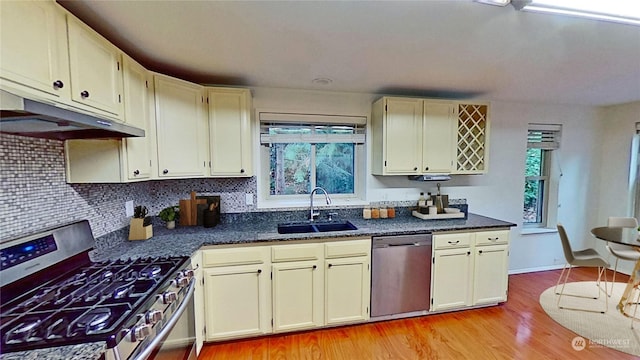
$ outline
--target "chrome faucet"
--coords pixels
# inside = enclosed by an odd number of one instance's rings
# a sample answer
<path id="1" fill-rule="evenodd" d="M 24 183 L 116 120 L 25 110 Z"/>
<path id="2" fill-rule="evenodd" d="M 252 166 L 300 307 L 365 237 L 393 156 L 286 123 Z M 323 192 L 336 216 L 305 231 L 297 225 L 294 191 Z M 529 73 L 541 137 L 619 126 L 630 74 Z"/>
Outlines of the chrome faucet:
<path id="1" fill-rule="evenodd" d="M 312 221 L 317 217 L 319 216 L 319 211 L 314 211 L 314 195 L 317 191 L 321 191 L 325 194 L 326 202 L 327 206 L 331 204 L 331 200 L 326 190 L 321 187 L 316 187 L 311 191 L 310 198 L 310 215 L 309 220 Z"/>

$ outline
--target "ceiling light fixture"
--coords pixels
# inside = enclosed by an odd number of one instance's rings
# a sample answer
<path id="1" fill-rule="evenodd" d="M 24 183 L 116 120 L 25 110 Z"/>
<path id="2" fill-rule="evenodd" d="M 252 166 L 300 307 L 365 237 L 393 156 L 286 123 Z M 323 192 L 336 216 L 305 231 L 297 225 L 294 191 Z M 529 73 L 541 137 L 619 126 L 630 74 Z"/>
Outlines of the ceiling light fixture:
<path id="1" fill-rule="evenodd" d="M 476 2 L 491 5 L 499 6 L 503 7 L 507 5 L 512 1 L 510 0 L 473 0 Z"/>
<path id="2" fill-rule="evenodd" d="M 312 80 L 312 83 L 318 85 L 328 85 L 332 83 L 333 81 L 332 79 L 325 77 L 319 77 Z"/>
<path id="3" fill-rule="evenodd" d="M 587 18 L 597 20 L 640 26 L 640 1 L 636 0 L 609 0 L 605 1 L 599 0 L 513 0 L 511 2 L 517 10 L 557 14 Z"/>

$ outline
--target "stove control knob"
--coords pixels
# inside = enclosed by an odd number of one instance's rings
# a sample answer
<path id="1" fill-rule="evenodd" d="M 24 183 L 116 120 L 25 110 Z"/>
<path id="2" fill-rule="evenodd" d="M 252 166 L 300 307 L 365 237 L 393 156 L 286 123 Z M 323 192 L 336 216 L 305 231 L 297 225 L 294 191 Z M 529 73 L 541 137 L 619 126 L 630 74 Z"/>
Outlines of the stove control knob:
<path id="1" fill-rule="evenodd" d="M 177 293 L 173 291 L 165 291 L 163 294 L 159 295 L 160 298 L 163 304 L 170 304 L 176 301 L 177 299 Z"/>
<path id="2" fill-rule="evenodd" d="M 153 325 L 164 318 L 164 313 L 158 310 L 149 310 L 145 315 L 145 320 L 147 324 Z"/>
<path id="3" fill-rule="evenodd" d="M 185 277 L 181 275 L 178 275 L 172 282 L 172 284 L 176 287 L 181 288 L 187 286 L 189 283 L 189 278 Z"/>
<path id="4" fill-rule="evenodd" d="M 195 275 L 195 274 L 194 270 L 188 269 L 183 271 L 182 274 L 189 279 L 193 278 Z"/>
<path id="5" fill-rule="evenodd" d="M 138 325 L 133 328 L 131 334 L 131 339 L 133 342 L 142 341 L 151 334 L 151 330 L 152 330 L 151 326 L 148 324 L 144 324 L 142 325 Z"/>

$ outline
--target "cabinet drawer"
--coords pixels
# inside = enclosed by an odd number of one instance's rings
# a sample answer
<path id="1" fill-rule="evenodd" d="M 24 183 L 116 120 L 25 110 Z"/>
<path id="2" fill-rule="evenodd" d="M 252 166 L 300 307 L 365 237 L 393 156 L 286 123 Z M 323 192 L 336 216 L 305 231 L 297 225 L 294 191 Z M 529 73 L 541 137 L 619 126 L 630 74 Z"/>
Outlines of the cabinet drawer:
<path id="1" fill-rule="evenodd" d="M 433 238 L 434 249 L 456 248 L 465 247 L 469 247 L 471 244 L 471 233 L 456 233 L 452 234 L 442 234 L 434 235 Z"/>
<path id="2" fill-rule="evenodd" d="M 507 244 L 509 239 L 509 230 L 498 230 L 494 231 L 485 231 L 476 233 L 475 244 L 480 245 Z"/>
<path id="3" fill-rule="evenodd" d="M 371 241 L 368 239 L 364 239 L 362 240 L 342 241 L 330 243 L 325 244 L 325 257 L 328 258 L 350 257 L 357 256 L 366 256 L 370 253 L 371 245 Z"/>
<path id="4" fill-rule="evenodd" d="M 210 267 L 234 265 L 239 265 L 258 264 L 268 262 L 269 250 L 267 247 L 263 247 L 255 246 L 257 247 L 238 248 L 203 250 L 203 267 Z"/>
<path id="5" fill-rule="evenodd" d="M 315 260 L 319 259 L 322 255 L 322 244 L 298 244 L 294 245 L 284 245 L 272 246 L 272 262 L 292 261 Z"/>

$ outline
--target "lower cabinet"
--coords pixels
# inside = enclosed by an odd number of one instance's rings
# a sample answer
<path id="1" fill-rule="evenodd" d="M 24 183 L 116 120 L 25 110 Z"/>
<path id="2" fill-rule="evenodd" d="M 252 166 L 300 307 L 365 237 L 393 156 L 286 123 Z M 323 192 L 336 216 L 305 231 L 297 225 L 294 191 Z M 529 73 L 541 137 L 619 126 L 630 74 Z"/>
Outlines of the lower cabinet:
<path id="1" fill-rule="evenodd" d="M 214 341 L 248 337 L 272 333 L 294 331 L 347 323 L 357 323 L 368 319 L 370 292 L 370 254 L 371 240 L 367 239 L 280 245 L 259 245 L 233 248 L 207 249 L 202 250 L 203 260 L 206 336 L 206 341 Z"/>
<path id="2" fill-rule="evenodd" d="M 508 248 L 509 230 L 499 230 L 495 231 L 483 231 L 472 233 L 435 234 L 433 238 L 432 279 L 432 288 L 431 311 L 439 311 L 479 305 L 491 304 L 506 301 L 507 297 L 508 275 Z"/>

